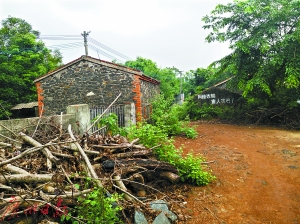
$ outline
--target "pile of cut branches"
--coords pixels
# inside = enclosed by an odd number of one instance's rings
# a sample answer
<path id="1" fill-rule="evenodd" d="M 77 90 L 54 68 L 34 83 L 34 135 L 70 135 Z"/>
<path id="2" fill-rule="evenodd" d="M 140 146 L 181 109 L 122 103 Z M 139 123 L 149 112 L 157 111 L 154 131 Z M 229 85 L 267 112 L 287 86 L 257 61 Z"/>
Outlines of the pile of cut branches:
<path id="1" fill-rule="evenodd" d="M 1 135 L 0 148 L 0 218 L 2 222 L 9 222 L 18 218 L 32 216 L 35 220 L 31 223 L 37 223 L 46 216 L 59 218 L 78 205 L 78 197 L 84 197 L 96 187 L 105 189 L 108 195 L 117 192 L 124 195 L 121 203 L 123 214 L 122 220 L 132 224 L 134 210 L 141 210 L 153 218 L 155 214 L 148 210 L 146 204 L 151 201 L 159 198 L 166 200 L 170 203 L 175 202 L 185 202 L 176 185 L 180 178 L 177 169 L 171 164 L 157 160 L 151 148 L 147 148 L 142 145 L 138 144 L 139 138 L 131 141 L 120 135 L 113 136 L 96 132 L 90 135 L 86 133 L 82 136 L 74 135 L 70 124 L 67 130 L 62 130 L 61 126 L 56 124 L 54 123 L 41 125 L 31 134 L 25 131 L 17 133 L 10 131 L 13 137 Z M 86 178 L 93 179 L 93 184 L 86 184 Z M 174 211 L 179 215 L 179 210 Z"/>

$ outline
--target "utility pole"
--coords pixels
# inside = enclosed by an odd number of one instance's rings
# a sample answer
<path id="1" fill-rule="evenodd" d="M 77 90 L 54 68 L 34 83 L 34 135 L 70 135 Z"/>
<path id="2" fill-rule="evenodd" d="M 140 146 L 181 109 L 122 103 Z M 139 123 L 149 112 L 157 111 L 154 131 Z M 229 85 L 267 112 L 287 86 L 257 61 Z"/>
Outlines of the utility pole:
<path id="1" fill-rule="evenodd" d="M 87 36 L 89 35 L 90 31 L 88 32 L 84 31 L 84 32 L 85 33 L 81 34 L 84 38 L 84 43 L 85 51 L 85 55 L 88 56 L 88 51 Z"/>
<path id="2" fill-rule="evenodd" d="M 180 74 L 180 94 L 182 94 L 182 71 L 178 71 Z"/>
<path id="3" fill-rule="evenodd" d="M 182 104 L 184 100 L 184 94 L 182 92 L 182 71 L 178 71 L 180 74 L 180 104 Z"/>

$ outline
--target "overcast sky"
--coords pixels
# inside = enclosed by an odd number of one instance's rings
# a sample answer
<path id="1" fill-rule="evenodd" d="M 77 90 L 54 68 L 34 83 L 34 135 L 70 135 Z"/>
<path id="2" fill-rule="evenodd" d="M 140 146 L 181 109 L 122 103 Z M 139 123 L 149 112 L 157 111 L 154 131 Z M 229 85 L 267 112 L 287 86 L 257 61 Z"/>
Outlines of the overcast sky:
<path id="1" fill-rule="evenodd" d="M 204 68 L 214 61 L 220 59 L 231 52 L 228 48 L 228 44 L 216 43 L 206 43 L 205 38 L 209 31 L 202 28 L 203 24 L 201 18 L 210 13 L 218 3 L 225 4 L 234 0 L 47 0 L 1 0 L 0 7 L 0 19 L 3 20 L 10 16 L 20 18 L 25 20 L 32 25 L 33 29 L 40 31 L 41 35 L 78 35 L 78 40 L 53 40 L 43 39 L 47 46 L 60 45 L 59 48 L 66 47 L 66 44 L 70 44 L 67 50 L 61 50 L 63 57 L 63 62 L 67 63 L 85 54 L 82 35 L 83 31 L 90 31 L 89 37 L 134 60 L 138 55 L 156 62 L 160 68 L 171 67 L 175 67 L 183 71 L 194 70 L 198 68 Z M 111 59 L 89 48 L 89 55 L 96 58 L 111 61 Z M 101 50 L 106 52 L 120 60 L 125 60 L 97 46 Z M 72 49 L 73 43 L 79 44 L 82 42 L 81 46 Z"/>

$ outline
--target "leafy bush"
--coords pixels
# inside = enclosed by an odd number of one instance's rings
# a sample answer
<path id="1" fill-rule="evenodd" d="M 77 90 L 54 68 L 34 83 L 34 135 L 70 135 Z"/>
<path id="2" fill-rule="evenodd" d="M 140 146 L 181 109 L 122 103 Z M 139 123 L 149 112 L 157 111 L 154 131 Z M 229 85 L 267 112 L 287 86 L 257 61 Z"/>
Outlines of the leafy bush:
<path id="1" fill-rule="evenodd" d="M 169 135 L 175 135 L 184 134 L 188 137 L 191 138 L 195 138 L 197 135 L 197 133 L 193 127 L 189 127 L 188 124 L 188 120 L 189 120 L 184 106 L 176 104 L 173 104 L 172 100 L 168 99 L 164 99 L 164 97 L 162 96 L 158 96 L 154 101 L 152 105 L 153 105 L 153 110 L 151 116 L 151 123 L 155 126 L 159 127 L 161 129 L 166 133 Z"/>
<path id="2" fill-rule="evenodd" d="M 185 104 L 187 112 L 192 120 L 208 119 L 212 119 L 218 117 L 216 109 L 213 105 L 210 105 L 205 103 L 201 105 L 201 106 L 192 99 L 189 99 Z"/>
<path id="3" fill-rule="evenodd" d="M 94 187 L 92 192 L 88 193 L 85 197 L 79 197 L 78 199 L 79 205 L 75 207 L 75 208 L 71 213 L 62 216 L 61 221 L 68 220 L 72 221 L 73 224 L 91 224 L 106 223 L 108 224 L 121 223 L 121 222 L 118 216 L 118 212 L 123 208 L 117 205 L 117 201 L 121 199 L 120 195 L 116 193 L 109 196 L 104 188 Z M 86 178 L 85 187 L 86 187 L 93 183 L 93 182 L 90 178 Z M 70 215 L 73 214 L 74 216 Z"/>
<path id="4" fill-rule="evenodd" d="M 117 194 L 113 194 L 109 196 L 107 196 L 103 188 L 94 188 L 94 190 L 88 194 L 85 198 L 79 198 L 78 200 L 80 204 L 77 208 L 78 216 L 78 218 L 85 219 L 87 224 L 98 223 L 102 223 L 113 224 L 121 221 L 118 217 L 118 212 L 122 209 L 119 206 L 113 207 L 114 203 L 115 203 L 119 200 L 120 196 Z"/>
<path id="5" fill-rule="evenodd" d="M 105 115 L 99 119 L 99 120 L 96 124 L 98 127 L 98 129 L 105 127 L 106 127 L 106 132 L 112 135 L 114 135 L 120 132 L 120 130 L 118 124 L 118 119 L 117 115 L 113 113 L 109 113 L 108 115 Z M 101 115 L 98 115 L 91 121 L 92 123 L 96 121 L 99 117 Z"/>
<path id="6" fill-rule="evenodd" d="M 174 145 L 174 140 L 168 137 L 168 134 L 159 127 L 144 123 L 141 123 L 136 126 L 132 126 L 128 128 L 126 128 L 127 136 L 130 140 L 137 138 L 139 138 L 141 143 L 147 147 L 152 148 L 150 147 L 159 146 L 152 149 L 160 160 L 168 162 L 176 167 L 179 171 L 182 181 L 185 181 L 197 184 L 198 185 L 205 185 L 215 179 L 215 178 L 210 172 L 206 171 L 204 166 L 201 164 L 205 159 L 199 155 L 192 154 L 192 152 L 183 157 L 182 149 L 177 149 Z"/>

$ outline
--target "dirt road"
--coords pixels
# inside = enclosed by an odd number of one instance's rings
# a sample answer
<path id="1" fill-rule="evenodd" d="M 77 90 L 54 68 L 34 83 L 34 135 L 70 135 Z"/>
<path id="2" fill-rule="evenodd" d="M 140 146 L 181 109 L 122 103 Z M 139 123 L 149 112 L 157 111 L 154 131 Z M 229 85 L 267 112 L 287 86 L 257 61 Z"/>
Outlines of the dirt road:
<path id="1" fill-rule="evenodd" d="M 276 128 L 219 124 L 196 123 L 199 136 L 194 140 L 188 139 L 181 137 L 176 137 L 176 146 L 184 145 L 184 152 L 188 152 L 192 150 L 196 153 L 200 153 L 204 155 L 207 161 L 214 161 L 209 166 L 218 180 L 205 187 L 191 187 L 191 191 L 188 193 L 186 214 L 190 215 L 191 219 L 184 223 L 207 223 L 211 224 L 215 223 L 260 224 L 296 224 L 300 223 L 300 131 L 295 131 L 281 130 Z"/>

